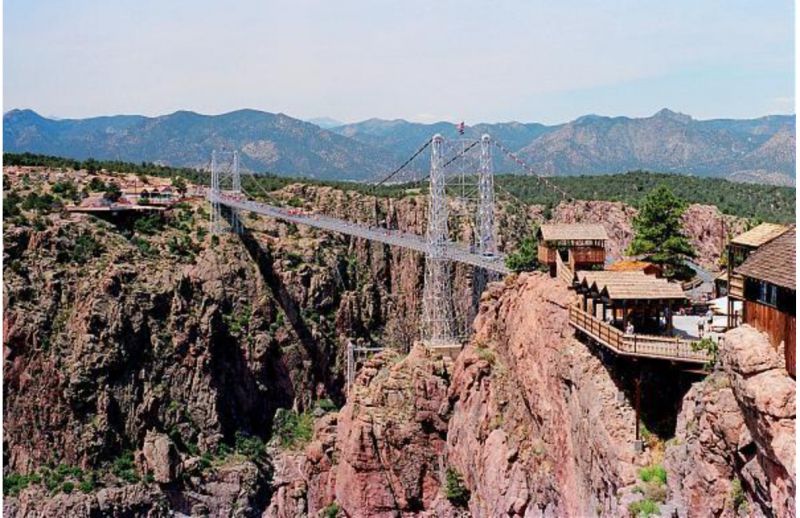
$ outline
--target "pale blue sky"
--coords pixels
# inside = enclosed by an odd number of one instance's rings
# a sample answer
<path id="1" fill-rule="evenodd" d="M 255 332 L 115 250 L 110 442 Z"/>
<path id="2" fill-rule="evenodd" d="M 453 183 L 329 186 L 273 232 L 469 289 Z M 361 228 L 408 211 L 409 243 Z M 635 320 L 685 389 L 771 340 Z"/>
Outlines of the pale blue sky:
<path id="1" fill-rule="evenodd" d="M 644 116 L 666 107 L 700 118 L 745 117 L 794 112 L 794 16 L 792 0 L 651 0 L 479 1 L 435 0 L 333 1 L 79 0 L 5 0 L 4 5 L 4 110 L 29 107 L 49 116 L 74 117 L 128 113 L 158 115 L 184 108 L 210 114 L 250 107 L 304 118 L 328 116 L 348 122 L 374 117 L 430 121 L 434 120 L 563 122 L 584 114 Z"/>

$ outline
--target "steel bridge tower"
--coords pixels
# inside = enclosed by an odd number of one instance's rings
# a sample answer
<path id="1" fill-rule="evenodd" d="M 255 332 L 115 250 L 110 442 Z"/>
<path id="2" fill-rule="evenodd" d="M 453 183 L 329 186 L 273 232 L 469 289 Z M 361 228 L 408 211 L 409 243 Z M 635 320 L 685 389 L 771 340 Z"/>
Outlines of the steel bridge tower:
<path id="1" fill-rule="evenodd" d="M 481 138 L 480 148 L 479 185 L 479 195 L 476 226 L 477 230 L 477 250 L 484 255 L 493 255 L 497 252 L 495 239 L 494 224 L 494 186 L 491 147 L 491 137 L 485 133 Z"/>
<path id="2" fill-rule="evenodd" d="M 209 199 L 211 203 L 210 229 L 213 234 L 219 234 L 223 232 L 223 212 L 222 205 L 219 200 L 223 192 L 227 195 L 240 196 L 242 191 L 238 151 L 228 152 L 222 151 L 219 155 L 215 149 L 212 153 L 211 168 L 211 188 L 209 194 Z M 230 218 L 231 230 L 236 233 L 242 233 L 242 223 L 236 210 L 229 208 L 231 214 Z M 220 156 L 229 159 L 220 161 Z"/>
<path id="3" fill-rule="evenodd" d="M 444 254 L 449 241 L 448 212 L 446 193 L 446 177 L 443 165 L 443 137 L 438 133 L 432 139 L 431 150 L 429 213 L 427 231 L 427 244 L 423 293 L 422 338 L 429 345 L 436 346 L 451 345 L 457 342 L 453 315 L 452 294 L 450 279 L 450 262 Z"/>

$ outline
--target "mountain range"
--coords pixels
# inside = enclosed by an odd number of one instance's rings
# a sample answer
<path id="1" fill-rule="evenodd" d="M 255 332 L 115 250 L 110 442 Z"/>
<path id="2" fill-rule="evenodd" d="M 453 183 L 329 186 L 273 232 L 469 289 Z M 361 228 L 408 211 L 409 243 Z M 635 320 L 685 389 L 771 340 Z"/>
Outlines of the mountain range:
<path id="1" fill-rule="evenodd" d="M 687 115 L 664 109 L 649 117 L 637 118 L 588 115 L 564 124 L 550 125 L 535 123 L 483 123 L 465 128 L 463 137 L 452 122 L 426 124 L 397 120 L 373 119 L 334 127 L 335 121 L 327 118 L 314 119 L 326 128 L 285 115 L 245 109 L 213 116 L 181 111 L 158 117 L 124 115 L 78 119 L 48 119 L 30 110 L 12 110 L 3 115 L 4 152 L 30 152 L 71 157 L 155 162 L 173 166 L 208 167 L 212 149 L 240 149 L 242 166 L 252 171 L 340 180 L 374 180 L 395 169 L 436 132 L 448 138 L 474 139 L 487 132 L 536 171 L 550 175 L 603 174 L 639 169 L 728 178 L 732 180 L 787 185 L 795 185 L 795 115 L 775 115 L 752 119 L 697 120 Z M 521 172 L 519 166 L 494 148 L 495 172 Z M 428 167 L 424 153 L 409 166 L 420 173 Z"/>

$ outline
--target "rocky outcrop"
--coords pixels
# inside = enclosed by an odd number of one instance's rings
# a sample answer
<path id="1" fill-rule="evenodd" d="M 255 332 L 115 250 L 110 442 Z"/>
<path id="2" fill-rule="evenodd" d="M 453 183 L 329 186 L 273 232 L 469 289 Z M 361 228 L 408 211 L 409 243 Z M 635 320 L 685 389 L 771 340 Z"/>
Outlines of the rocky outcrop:
<path id="1" fill-rule="evenodd" d="M 141 453 L 143 471 L 147 473 L 151 473 L 154 481 L 160 483 L 169 483 L 174 481 L 180 476 L 181 470 L 180 458 L 177 450 L 173 442 L 166 434 L 149 431 L 145 437 Z"/>
<path id="2" fill-rule="evenodd" d="M 795 382 L 784 370 L 780 356 L 772 347 L 765 336 L 748 325 L 727 332 L 720 354 L 722 368 L 692 388 L 686 397 L 679 417 L 674 443 L 667 449 L 666 462 L 671 495 L 682 516 L 735 516 L 741 514 L 761 516 L 795 516 Z"/>
<path id="3" fill-rule="evenodd" d="M 756 446 L 756 456 L 742 468 L 743 483 L 752 490 L 753 498 L 762 508 L 772 509 L 777 516 L 795 516 L 795 480 L 796 384 L 788 375 L 783 367 L 782 356 L 773 349 L 765 335 L 748 326 L 744 326 L 726 333 L 725 344 L 721 351 L 721 362 L 730 379 L 733 392 L 744 416 L 744 420 Z"/>
<path id="4" fill-rule="evenodd" d="M 288 516 L 288 511 L 304 508 L 309 516 L 335 503 L 349 516 L 433 515 L 438 516 L 545 516 L 625 513 L 619 501 L 634 487 L 636 466 L 649 462 L 648 455 L 634 456 L 633 443 L 635 421 L 632 408 L 618 397 L 617 388 L 600 360 L 575 339 L 566 324 L 566 308 L 573 296 L 556 281 L 540 274 L 525 274 L 501 284 L 492 284 L 483 299 L 474 340 L 460 353 L 452 367 L 417 345 L 405 359 L 384 353 L 366 364 L 339 415 L 317 429 L 314 441 L 306 448 L 304 469 L 293 469 L 295 480 L 282 480 L 283 498 L 272 502 L 269 516 Z M 459 477 L 468 497 L 455 498 L 447 482 L 449 472 Z"/>
<path id="5" fill-rule="evenodd" d="M 154 488 L 149 488 L 143 485 L 131 485 L 122 487 L 104 488 L 92 494 L 60 494 L 54 496 L 45 491 L 27 491 L 17 499 L 4 499 L 3 515 L 30 518 L 57 516 L 67 516 L 77 518 L 89 518 L 97 516 L 106 516 L 116 518 L 135 516 L 151 518 L 164 518 L 172 516 L 169 502 L 164 494 Z"/>
<path id="6" fill-rule="evenodd" d="M 635 418 L 631 407 L 617 399 L 617 389 L 605 367 L 582 343 L 576 341 L 568 324 L 566 306 L 573 296 L 557 281 L 540 274 L 526 274 L 507 281 L 505 285 L 493 284 L 484 296 L 476 326 L 476 337 L 457 359 L 451 392 L 454 405 L 448 433 L 447 462 L 462 475 L 472 494 L 468 509 L 473 516 L 519 515 L 524 516 L 589 515 L 599 513 L 614 515 L 621 512 L 617 498 L 629 490 L 635 479 L 635 464 L 648 462 L 646 456 L 634 457 L 633 446 Z"/>
<path id="7" fill-rule="evenodd" d="M 348 402 L 336 416 L 327 417 L 317 424 L 314 441 L 306 448 L 304 465 L 298 469 L 297 455 L 290 452 L 280 456 L 285 466 L 278 492 L 266 514 L 275 517 L 288 516 L 302 508 L 310 517 L 334 504 L 349 516 L 379 516 L 415 515 L 429 511 L 440 498 L 440 479 L 449 408 L 447 393 L 448 377 L 447 359 L 433 357 L 429 351 L 418 343 L 404 359 L 392 351 L 383 352 L 365 364 L 350 392 Z"/>

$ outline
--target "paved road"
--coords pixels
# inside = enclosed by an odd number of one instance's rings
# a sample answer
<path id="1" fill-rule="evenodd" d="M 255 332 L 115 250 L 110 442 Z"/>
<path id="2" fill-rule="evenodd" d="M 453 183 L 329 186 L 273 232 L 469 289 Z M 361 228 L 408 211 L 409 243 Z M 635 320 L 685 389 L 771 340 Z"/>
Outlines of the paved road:
<path id="1" fill-rule="evenodd" d="M 277 219 L 298 224 L 306 225 L 332 232 L 340 233 L 413 250 L 424 253 L 428 250 L 427 241 L 423 236 L 401 231 L 372 227 L 322 215 L 290 212 L 294 209 L 288 209 L 260 202 L 221 195 L 218 201 L 222 204 L 235 209 L 253 212 Z M 441 248 L 442 255 L 447 259 L 483 268 L 503 274 L 512 273 L 505 265 L 504 256 L 500 254 L 490 257 L 470 252 L 468 248 L 463 245 L 455 243 L 447 243 Z"/>

